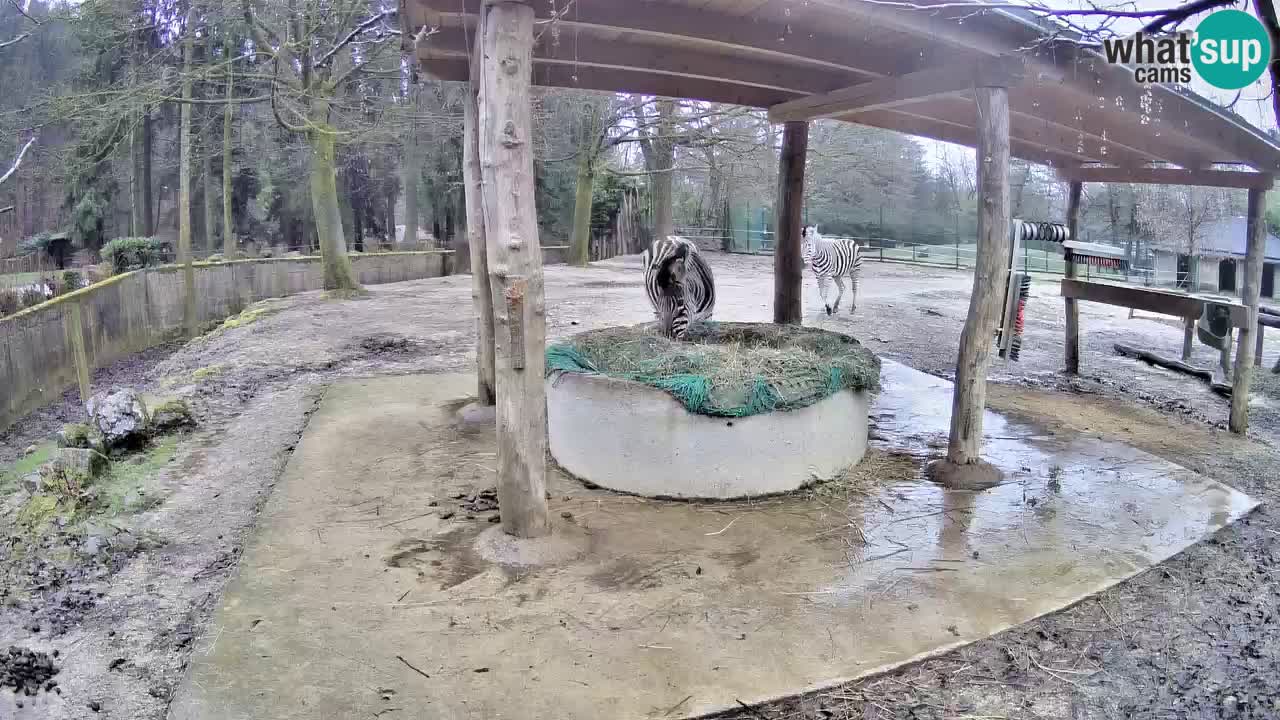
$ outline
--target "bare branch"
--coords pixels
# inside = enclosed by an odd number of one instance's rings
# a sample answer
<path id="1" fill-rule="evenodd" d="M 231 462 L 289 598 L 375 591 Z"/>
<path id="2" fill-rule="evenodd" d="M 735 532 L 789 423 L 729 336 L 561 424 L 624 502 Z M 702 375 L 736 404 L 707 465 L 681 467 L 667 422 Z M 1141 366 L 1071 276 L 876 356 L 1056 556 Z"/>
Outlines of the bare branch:
<path id="1" fill-rule="evenodd" d="M 24 7 L 17 2 L 17 0 L 9 0 L 10 4 L 22 15 L 31 22 L 36 25 L 41 25 L 42 22 L 29 14 L 29 1 L 28 3 L 28 7 Z"/>
<path id="2" fill-rule="evenodd" d="M 19 168 L 23 160 L 25 155 L 29 149 L 35 142 L 36 138 L 32 136 L 19 152 L 11 168 L 0 177 L 0 186 L 12 177 Z"/>
<path id="3" fill-rule="evenodd" d="M 0 42 L 0 50 L 16 44 L 28 38 L 32 33 L 29 32 L 25 32 L 8 41 Z"/>
<path id="4" fill-rule="evenodd" d="M 379 24 L 383 19 L 395 13 L 389 11 L 384 11 L 375 15 L 361 23 L 351 30 L 347 35 L 313 63 L 317 66 L 323 65 L 338 52 L 348 45 L 357 37 L 375 25 Z"/>

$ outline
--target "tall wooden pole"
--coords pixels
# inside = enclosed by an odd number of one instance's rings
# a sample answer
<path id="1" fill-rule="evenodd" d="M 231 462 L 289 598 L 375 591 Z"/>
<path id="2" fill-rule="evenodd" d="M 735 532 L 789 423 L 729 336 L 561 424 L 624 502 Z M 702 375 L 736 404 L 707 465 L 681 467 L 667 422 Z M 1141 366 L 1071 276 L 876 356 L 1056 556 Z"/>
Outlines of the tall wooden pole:
<path id="1" fill-rule="evenodd" d="M 1247 244 L 1244 278 L 1241 297 L 1248 310 L 1248 317 L 1244 327 L 1240 328 L 1233 376 L 1229 428 L 1233 433 L 1244 434 L 1248 427 L 1248 402 L 1255 352 L 1254 333 L 1261 331 L 1257 323 L 1265 245 L 1266 227 L 1264 219 L 1266 190 L 1250 189 L 1248 193 Z"/>
<path id="2" fill-rule="evenodd" d="M 1009 233 L 1010 219 L 1008 169 L 1010 157 L 1008 91 L 1003 87 L 980 87 L 975 90 L 978 118 L 976 158 L 979 205 L 977 246 L 973 287 L 968 314 L 959 344 L 947 458 L 929 464 L 929 474 L 936 481 L 953 488 L 977 488 L 989 486 L 999 481 L 1000 471 L 980 459 L 985 403 L 986 379 L 994 333 L 999 317 L 1008 279 Z"/>
<path id="3" fill-rule="evenodd" d="M 487 0 L 482 9 L 478 99 L 479 149 L 488 268 L 494 312 L 498 458 L 498 491 L 502 528 L 509 534 L 524 538 L 544 536 L 550 529 L 545 493 L 546 413 L 544 382 L 545 354 L 545 315 L 542 265 L 536 216 L 530 93 L 534 16 L 533 7 L 523 2 Z"/>
<path id="4" fill-rule="evenodd" d="M 480 37 L 477 31 L 471 66 L 471 79 L 464 103 L 464 129 L 463 168 L 467 239 L 472 279 L 472 295 L 477 327 L 477 400 L 480 405 L 492 406 L 495 402 L 494 313 L 488 266 L 478 128 L 478 111 L 479 69 L 481 64 Z M 418 227 L 415 217 L 412 222 L 406 221 L 406 231 Z M 406 237 L 406 242 L 417 243 L 416 228 L 414 237 Z M 416 209 L 416 203 L 406 200 L 406 207 Z"/>
<path id="5" fill-rule="evenodd" d="M 1079 313 L 1077 301 L 1073 298 L 1065 298 L 1066 325 L 1065 336 L 1065 367 L 1067 373 L 1074 375 L 1079 373 L 1080 355 L 1079 322 Z M 1072 240 L 1077 239 L 1083 182 L 1071 181 L 1069 187 L 1066 223 Z M 1068 249 L 1065 254 L 1065 278 L 1072 279 L 1077 275 L 1072 252 Z"/>
<path id="6" fill-rule="evenodd" d="M 775 229 L 774 306 L 774 322 L 778 324 L 800 324 L 802 320 L 802 294 L 803 262 L 801 241 L 805 167 L 809 124 L 804 121 L 788 121 L 784 125 L 778 176 L 778 196 Z"/>

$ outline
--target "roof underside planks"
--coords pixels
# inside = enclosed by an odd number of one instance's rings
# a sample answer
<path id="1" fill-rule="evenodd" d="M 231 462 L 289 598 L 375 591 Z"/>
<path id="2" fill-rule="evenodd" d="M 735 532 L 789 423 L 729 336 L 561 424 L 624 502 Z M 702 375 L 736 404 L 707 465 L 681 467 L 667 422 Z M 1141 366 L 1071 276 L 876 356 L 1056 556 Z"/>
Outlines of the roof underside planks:
<path id="1" fill-rule="evenodd" d="M 1134 83 L 1132 74 L 1063 39 L 1051 39 L 1035 22 L 1003 12 L 969 10 L 951 3 L 924 11 L 855 0 L 563 0 L 532 0 L 536 15 L 533 81 L 536 85 L 667 96 L 764 108 L 889 77 L 983 62 L 1012 54 L 1025 58 L 1025 75 L 1010 87 L 1011 147 L 1014 157 L 1062 168 L 1093 164 L 1133 167 L 1162 163 L 1200 169 L 1215 164 L 1241 165 L 1268 173 L 1280 171 L 1280 146 L 1262 132 L 1199 97 L 1164 87 L 1145 88 Z M 466 81 L 476 15 L 483 0 L 402 0 L 407 44 L 421 26 L 436 28 L 416 49 L 424 71 L 442 80 Z M 976 142 L 976 114 L 969 90 L 957 90 L 830 115 L 843 120 L 971 146 Z"/>

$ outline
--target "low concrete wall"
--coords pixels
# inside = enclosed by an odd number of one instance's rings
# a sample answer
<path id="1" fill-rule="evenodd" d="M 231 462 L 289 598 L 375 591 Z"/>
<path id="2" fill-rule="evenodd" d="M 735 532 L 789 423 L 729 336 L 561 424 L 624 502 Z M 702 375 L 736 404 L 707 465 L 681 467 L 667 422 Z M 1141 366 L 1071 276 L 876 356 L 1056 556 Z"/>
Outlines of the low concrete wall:
<path id="1" fill-rule="evenodd" d="M 97 368 L 156 345 L 173 336 L 183 325 L 183 282 L 180 267 L 170 266 L 122 274 L 0 320 L 0 430 L 4 430 L 31 411 L 52 402 L 77 381 L 73 336 L 78 323 L 89 368 Z M 319 257 L 301 257 L 228 261 L 196 264 L 198 321 L 202 324 L 221 320 L 259 300 L 323 288 L 323 276 Z M 452 272 L 452 252 L 446 251 L 398 253 L 352 254 L 352 263 L 361 283 L 368 285 L 443 276 Z"/>
<path id="2" fill-rule="evenodd" d="M 549 442 L 550 454 L 565 470 L 583 480 L 605 488 L 652 497 L 729 499 L 793 491 L 815 480 L 829 479 L 863 459 L 868 441 L 868 394 L 844 390 L 806 408 L 737 418 L 717 418 L 690 413 L 666 392 L 639 383 L 595 375 L 560 373 L 546 381 Z"/>

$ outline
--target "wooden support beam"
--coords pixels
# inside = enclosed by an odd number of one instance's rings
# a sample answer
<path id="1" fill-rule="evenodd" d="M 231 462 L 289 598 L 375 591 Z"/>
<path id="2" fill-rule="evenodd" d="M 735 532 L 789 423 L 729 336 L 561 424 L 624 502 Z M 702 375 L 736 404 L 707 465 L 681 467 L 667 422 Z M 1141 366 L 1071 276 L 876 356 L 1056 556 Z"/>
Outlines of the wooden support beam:
<path id="1" fill-rule="evenodd" d="M 477 327 L 477 403 L 491 407 L 495 402 L 494 309 L 489 276 L 480 162 L 478 119 L 479 61 L 470 64 L 472 72 L 464 101 L 463 170 L 465 207 L 467 226 L 467 238 L 472 278 L 472 297 Z M 473 39 L 473 54 L 480 55 L 480 44 Z"/>
<path id="2" fill-rule="evenodd" d="M 1080 358 L 1079 313 L 1077 302 L 1074 298 L 1065 298 L 1065 368 L 1067 373 L 1074 375 L 1079 374 Z M 1082 195 L 1082 183 L 1077 181 L 1070 182 L 1066 222 L 1072 241 L 1078 237 L 1079 218 Z M 1071 250 L 1067 249 L 1065 255 L 1065 278 L 1074 280 L 1076 273 L 1076 265 Z"/>
<path id="3" fill-rule="evenodd" d="M 779 168 L 774 259 L 774 322 L 778 324 L 800 324 L 802 320 L 802 284 L 803 262 L 801 240 L 805 169 L 809 124 L 803 121 L 787 121 L 784 126 Z"/>
<path id="4" fill-rule="evenodd" d="M 1095 302 L 1160 314 L 1192 319 L 1193 323 L 1202 315 L 1205 299 L 1197 296 L 1171 290 L 1075 279 L 1064 279 L 1061 283 L 1061 297 L 1091 302 Z M 1214 304 L 1227 306 L 1233 327 L 1243 327 L 1249 320 L 1248 310 L 1244 304 L 1214 301 Z"/>
<path id="5" fill-rule="evenodd" d="M 1008 171 L 1010 158 L 1008 90 L 1002 87 L 981 87 L 974 92 L 978 106 L 977 189 L 979 202 L 978 237 L 973 286 L 968 313 L 958 350 L 947 458 L 930 464 L 929 473 L 934 480 L 952 488 L 975 488 L 991 486 L 1000 480 L 999 470 L 981 461 L 986 385 L 994 334 L 1008 276 L 1007 262 L 1011 238 Z"/>
<path id="6" fill-rule="evenodd" d="M 1248 427 L 1248 404 L 1255 352 L 1253 333 L 1261 333 L 1257 319 L 1267 232 L 1265 220 L 1266 189 L 1250 189 L 1248 194 L 1247 243 L 1244 278 L 1241 296 L 1250 318 L 1239 330 L 1238 346 L 1232 381 L 1232 393 L 1229 428 L 1233 433 L 1244 434 Z"/>
<path id="7" fill-rule="evenodd" d="M 850 118 L 851 122 L 931 139 L 974 147 L 977 143 L 977 134 L 973 127 L 959 122 L 916 116 L 910 107 L 893 110 L 877 110 L 859 114 Z M 1010 138 L 1011 156 L 1052 167 L 1072 167 L 1087 159 L 1062 151 L 1050 150 L 1034 144 Z"/>
<path id="8" fill-rule="evenodd" d="M 1082 166 L 1077 168 L 1058 170 L 1060 180 L 1076 182 L 1123 183 L 1135 183 L 1165 185 L 1186 185 L 1229 188 L 1268 190 L 1273 186 L 1273 175 L 1265 173 L 1213 170 L 1139 167 L 1135 168 Z"/>
<path id="9" fill-rule="evenodd" d="M 894 77 L 887 77 L 820 94 L 778 104 L 769 109 L 770 122 L 800 121 L 835 117 L 852 113 L 888 108 L 934 97 L 970 92 L 976 87 L 997 86 L 1006 88 L 1017 83 L 1023 76 L 1023 60 L 1015 57 L 1003 57 L 930 69 Z"/>
<path id="10" fill-rule="evenodd" d="M 485 5 L 480 26 L 480 83 L 477 107 L 479 126 L 479 148 L 488 267 L 495 319 L 495 352 L 498 459 L 498 493 L 502 527 L 506 533 L 523 538 L 542 536 L 550 532 L 546 493 L 545 313 L 542 264 L 536 215 L 530 94 L 534 11 L 528 4 L 508 1 Z"/>

